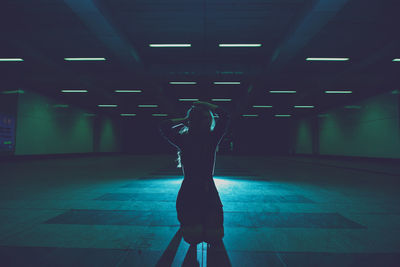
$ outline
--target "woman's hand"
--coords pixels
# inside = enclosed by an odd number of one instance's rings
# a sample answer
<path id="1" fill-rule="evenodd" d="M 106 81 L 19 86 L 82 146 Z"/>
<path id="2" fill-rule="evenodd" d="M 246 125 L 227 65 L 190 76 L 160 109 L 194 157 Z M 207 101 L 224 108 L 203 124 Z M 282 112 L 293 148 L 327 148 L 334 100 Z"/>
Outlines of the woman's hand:
<path id="1" fill-rule="evenodd" d="M 217 108 L 218 106 L 207 102 L 201 101 L 195 101 L 197 102 L 193 102 L 193 106 L 196 107 L 209 109 L 213 110 Z"/>

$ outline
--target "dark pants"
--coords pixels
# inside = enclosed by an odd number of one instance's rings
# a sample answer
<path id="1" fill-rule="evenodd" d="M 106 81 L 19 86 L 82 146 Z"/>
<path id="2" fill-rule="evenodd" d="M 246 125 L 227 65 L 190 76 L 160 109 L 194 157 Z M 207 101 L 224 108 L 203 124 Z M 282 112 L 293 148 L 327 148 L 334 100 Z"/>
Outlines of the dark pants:
<path id="1" fill-rule="evenodd" d="M 185 241 L 191 244 L 196 244 L 204 241 L 208 243 L 213 243 L 222 239 L 224 235 L 223 222 L 223 213 L 222 204 L 220 200 L 218 192 L 212 180 L 198 181 L 184 180 L 179 191 L 176 204 L 178 219 L 181 225 L 183 237 Z"/>

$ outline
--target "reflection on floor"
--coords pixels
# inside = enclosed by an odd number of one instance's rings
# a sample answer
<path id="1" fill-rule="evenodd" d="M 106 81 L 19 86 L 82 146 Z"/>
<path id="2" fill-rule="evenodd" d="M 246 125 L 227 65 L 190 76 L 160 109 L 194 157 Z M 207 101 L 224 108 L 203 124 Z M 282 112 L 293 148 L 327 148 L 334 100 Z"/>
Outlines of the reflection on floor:
<path id="1" fill-rule="evenodd" d="M 43 160 L 27 160 L 1 163 L 0 216 L 0 253 L 1 265 L 8 266 L 399 266 L 400 258 L 400 190 L 397 179 L 400 175 L 400 167 L 390 166 L 390 172 L 385 173 L 389 166 L 335 161 L 324 162 L 309 159 L 268 157 L 218 156 L 214 178 L 223 203 L 225 235 L 223 242 L 211 245 L 204 242 L 192 247 L 183 240 L 176 216 L 175 202 L 182 178 L 181 171 L 174 166 L 174 157 L 158 155 L 154 156 L 123 156 Z"/>

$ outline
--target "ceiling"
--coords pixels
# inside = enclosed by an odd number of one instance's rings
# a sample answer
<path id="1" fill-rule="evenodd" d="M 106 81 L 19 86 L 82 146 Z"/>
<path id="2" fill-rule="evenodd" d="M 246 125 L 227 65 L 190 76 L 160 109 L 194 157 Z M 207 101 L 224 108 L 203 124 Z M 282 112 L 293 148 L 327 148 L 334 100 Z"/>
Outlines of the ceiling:
<path id="1" fill-rule="evenodd" d="M 260 118 L 269 119 L 275 114 L 291 114 L 299 117 L 323 112 L 333 107 L 345 105 L 370 96 L 398 88 L 400 64 L 391 60 L 400 57 L 400 36 L 398 32 L 399 19 L 395 0 L 182 0 L 7 0 L 2 2 L 0 58 L 23 58 L 24 62 L 0 62 L 0 90 L 30 89 L 55 98 L 61 103 L 71 104 L 88 109 L 93 113 L 106 112 L 113 114 L 128 113 L 144 114 L 161 113 L 171 116 L 184 113 L 190 103 L 179 98 L 196 98 L 222 105 L 238 116 L 245 114 L 259 114 Z M 305 61 L 309 57 L 345 57 L 351 59 L 343 62 L 323 62 Z M 105 57 L 106 61 L 64 61 L 65 57 Z M 261 44 L 261 47 L 243 48 L 219 47 L 219 43 L 232 44 Z M 169 48 L 154 48 L 148 44 L 191 44 L 191 47 Z M 327 95 L 324 90 L 352 90 L 352 94 Z M 87 89 L 88 93 L 62 94 L 61 89 Z M 118 89 L 141 89 L 142 93 L 122 94 L 114 92 Z M 271 94 L 269 90 L 295 90 L 296 94 Z M 170 81 L 195 81 L 196 85 L 171 85 Z M 215 81 L 241 81 L 234 85 L 215 85 Z M 118 104 L 117 108 L 110 109 L 98 108 L 97 104 Z M 314 109 L 294 109 L 293 105 L 314 105 Z M 144 110 L 138 104 L 155 104 L 159 107 Z M 266 109 L 253 108 L 253 105 L 269 105 L 274 107 Z M 233 99 L 229 102 L 212 102 L 215 98 Z"/>

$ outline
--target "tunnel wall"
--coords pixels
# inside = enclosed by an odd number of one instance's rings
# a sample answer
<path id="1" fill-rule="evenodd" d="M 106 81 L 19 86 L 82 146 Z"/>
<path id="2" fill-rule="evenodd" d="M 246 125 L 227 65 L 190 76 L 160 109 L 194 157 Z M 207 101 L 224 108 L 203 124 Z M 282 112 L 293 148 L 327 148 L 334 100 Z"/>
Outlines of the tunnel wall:
<path id="1" fill-rule="evenodd" d="M 36 93 L 25 90 L 25 93 L 19 95 L 18 104 L 16 134 L 16 144 L 15 155 L 45 154 L 74 153 L 83 153 L 92 152 L 93 148 L 93 117 L 85 116 L 85 112 L 80 109 L 72 107 L 65 108 L 57 107 L 53 107 L 59 103 L 54 100 Z"/>
<path id="2" fill-rule="evenodd" d="M 88 116 L 88 112 L 78 107 L 70 106 L 66 108 L 56 107 L 53 105 L 62 104 L 51 98 L 25 89 L 25 93 L 18 95 L 18 101 L 16 131 L 16 140 L 15 155 L 38 155 L 59 154 L 82 153 L 105 152 L 119 152 L 121 148 L 120 141 L 120 127 L 118 119 L 102 115 L 94 116 Z"/>
<path id="3" fill-rule="evenodd" d="M 303 119 L 298 122 L 297 127 L 297 133 L 295 136 L 295 149 L 296 153 L 307 154 L 311 154 L 313 153 L 313 149 L 312 145 L 313 143 L 312 122 L 313 118 L 306 118 L 308 119 Z"/>
<path id="4" fill-rule="evenodd" d="M 119 119 L 108 117 L 100 117 L 99 120 L 100 125 L 99 126 L 99 140 L 98 149 L 95 148 L 96 152 L 121 152 L 121 123 Z"/>
<path id="5" fill-rule="evenodd" d="M 319 148 L 318 153 L 322 155 L 349 156 L 383 158 L 400 158 L 400 141 L 399 118 L 399 95 L 389 92 L 366 99 L 353 104 L 359 108 L 348 109 L 341 107 L 325 112 L 326 116 L 317 118 L 318 124 L 316 135 L 319 139 L 318 144 Z M 306 122 L 311 118 L 307 118 L 299 121 L 297 129 L 296 141 L 296 153 L 301 154 L 311 154 L 310 149 L 310 139 L 313 132 L 311 124 Z"/>

